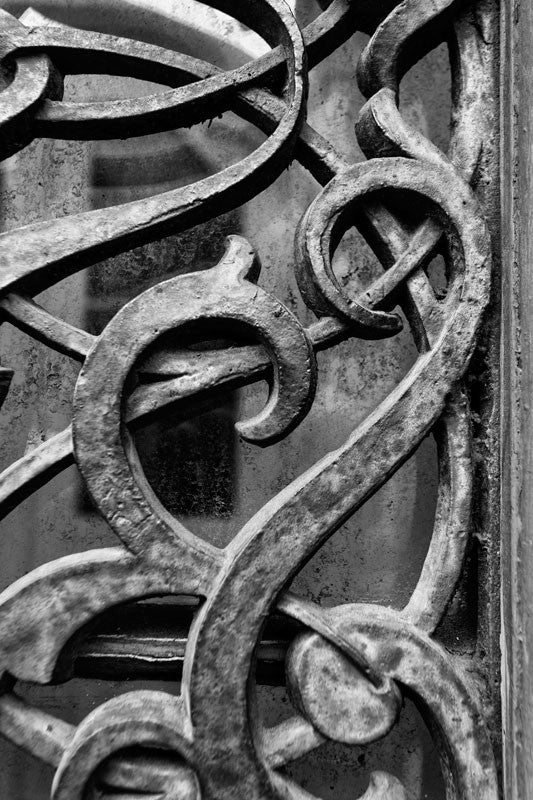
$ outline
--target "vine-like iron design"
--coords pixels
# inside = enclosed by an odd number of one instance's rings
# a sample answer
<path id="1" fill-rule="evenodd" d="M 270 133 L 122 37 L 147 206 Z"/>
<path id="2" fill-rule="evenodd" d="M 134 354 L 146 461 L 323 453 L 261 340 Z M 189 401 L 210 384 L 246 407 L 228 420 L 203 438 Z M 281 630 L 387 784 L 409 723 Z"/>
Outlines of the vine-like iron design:
<path id="1" fill-rule="evenodd" d="M 0 58 L 12 67 L 12 81 L 0 95 L 1 158 L 8 158 L 38 137 L 93 139 L 131 136 L 189 126 L 231 109 L 268 134 L 262 145 L 240 162 L 199 182 L 138 201 L 9 230 L 0 236 L 0 307 L 3 318 L 81 363 L 70 427 L 12 465 L 0 477 L 0 511 L 3 515 L 64 468 L 76 462 L 94 502 L 119 540 L 117 547 L 68 556 L 34 570 L 0 594 L 0 732 L 56 769 L 52 800 L 82 800 L 95 792 L 164 798 L 288 798 L 302 800 L 311 796 L 281 773 L 279 768 L 328 740 L 354 744 L 373 742 L 394 727 L 405 690 L 416 699 L 438 740 L 449 799 L 496 800 L 497 782 L 491 745 L 480 709 L 452 660 L 432 637 L 460 578 L 469 535 L 472 477 L 468 398 L 463 381 L 489 295 L 491 264 L 489 234 L 473 188 L 484 145 L 483 106 L 487 56 L 475 5 L 454 0 L 381 0 L 375 3 L 335 0 L 302 32 L 284 0 L 204 0 L 261 35 L 272 48 L 266 56 L 226 73 L 203 61 L 142 42 L 62 27 L 30 11 L 19 20 L 1 11 Z M 270 398 L 261 414 L 237 424 L 242 437 L 265 447 L 297 427 L 312 405 L 317 375 L 315 352 L 352 337 L 383 339 L 402 328 L 394 304 L 400 303 L 420 353 L 415 364 L 395 389 L 346 441 L 268 502 L 222 551 L 198 538 L 164 510 L 145 479 L 127 425 L 173 402 L 185 410 L 187 397 L 270 378 Z M 240 236 L 231 236 L 223 259 L 209 270 L 176 277 L 152 287 L 124 306 L 96 338 L 52 316 L 30 298 L 70 274 L 132 247 L 190 227 L 242 204 L 274 181 L 295 157 L 323 184 L 295 231 L 294 265 L 301 295 L 318 320 L 307 329 L 279 300 L 255 284 L 259 266 L 250 244 Z M 289 580 L 330 535 L 394 473 L 431 429 L 439 444 L 440 483 L 433 535 L 418 584 L 404 610 L 358 604 L 323 609 L 284 590 Z M 127 601 L 168 594 L 197 596 L 202 601 L 187 638 L 181 697 L 153 691 L 133 691 L 101 705 L 75 728 L 25 703 L 15 692 L 17 680 L 45 683 L 68 679 L 75 653 L 62 657 L 74 634 L 106 609 Z M 367 98 L 355 132 L 368 161 L 349 165 L 305 120 L 308 71 L 359 29 L 372 35 L 358 65 L 359 86 Z M 449 36 L 452 40 L 454 92 L 451 143 L 446 155 L 406 122 L 398 108 L 399 82 L 412 63 Z M 200 329 L 214 319 L 222 326 L 244 326 L 258 344 L 195 355 L 185 377 L 136 386 L 134 377 L 144 350 L 163 334 L 194 322 Z M 249 681 L 265 621 L 273 609 L 301 626 L 286 656 L 287 683 L 295 709 L 292 719 L 266 729 L 256 715 Z M 108 72 L 161 82 L 170 89 L 139 99 L 85 103 L 62 102 L 64 74 Z M 385 267 L 381 278 L 355 298 L 335 279 L 331 257 L 344 232 L 356 224 Z M 405 789 L 391 774 L 375 773 L 364 798 L 406 798 Z M 424 269 L 437 252 L 446 258 L 448 286 L 445 298 L 436 298 Z M 173 752 L 172 769 L 149 756 L 153 749 Z M 147 756 L 130 759 L 120 751 L 143 747 Z M 409 199 L 411 215 L 404 219 L 397 197 Z M 161 361 L 170 375 L 174 356 L 170 350 Z M 2 371 L 2 388 L 8 391 L 9 373 Z"/>

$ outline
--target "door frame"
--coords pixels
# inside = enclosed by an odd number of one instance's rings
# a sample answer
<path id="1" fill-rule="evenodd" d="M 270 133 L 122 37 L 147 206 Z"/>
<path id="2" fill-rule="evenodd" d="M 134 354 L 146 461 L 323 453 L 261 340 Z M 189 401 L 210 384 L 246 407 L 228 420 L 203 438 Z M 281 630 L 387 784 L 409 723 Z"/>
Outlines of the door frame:
<path id="1" fill-rule="evenodd" d="M 503 723 L 504 797 L 508 800 L 528 800 L 533 797 L 533 634 L 533 523 L 533 402 L 533 218 L 530 205 L 533 200 L 533 12 L 533 4 L 527 0 L 503 0 L 501 12 L 501 211 L 502 307 L 501 500 L 502 701 Z"/>

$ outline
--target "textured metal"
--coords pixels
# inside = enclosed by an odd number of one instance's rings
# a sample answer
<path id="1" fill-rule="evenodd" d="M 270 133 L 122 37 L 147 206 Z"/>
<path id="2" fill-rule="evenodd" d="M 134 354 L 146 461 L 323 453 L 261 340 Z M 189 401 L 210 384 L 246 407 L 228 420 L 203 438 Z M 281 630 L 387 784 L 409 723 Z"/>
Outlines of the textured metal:
<path id="1" fill-rule="evenodd" d="M 117 546 L 65 557 L 30 572 L 0 595 L 0 733 L 56 769 L 51 795 L 54 800 L 81 800 L 88 796 L 183 798 L 310 798 L 278 769 L 328 740 L 359 745 L 379 739 L 394 726 L 406 691 L 419 707 L 439 746 L 449 799 L 490 800 L 498 795 L 494 756 L 479 704 L 461 670 L 433 637 L 461 576 L 471 531 L 472 471 L 469 400 L 463 382 L 489 299 L 491 272 L 490 240 L 483 212 L 473 190 L 490 127 L 483 115 L 489 59 L 478 5 L 447 0 L 361 3 L 335 0 L 302 33 L 284 0 L 210 0 L 209 4 L 259 33 L 272 46 L 269 54 L 230 72 L 155 45 L 62 27 L 31 12 L 20 20 L 1 12 L 0 57 L 14 68 L 12 81 L 0 95 L 1 157 L 9 157 L 37 137 L 92 139 L 132 136 L 191 125 L 232 109 L 268 135 L 255 152 L 221 172 L 196 183 L 135 202 L 33 224 L 0 234 L 0 307 L 3 318 L 82 364 L 75 391 L 72 426 L 21 459 L 0 475 L 0 514 L 4 514 L 75 461 L 95 504 L 117 537 Z M 312 406 L 317 372 L 315 352 L 353 337 L 382 339 L 402 329 L 394 305 L 403 309 L 420 355 L 398 386 L 342 445 L 285 488 L 252 517 L 224 550 L 197 538 L 162 507 L 145 479 L 128 427 L 170 404 L 183 416 L 194 415 L 198 394 L 205 400 L 222 387 L 236 387 L 267 378 L 270 397 L 262 413 L 237 425 L 241 437 L 266 447 L 296 427 Z M 295 234 L 294 266 L 302 297 L 318 319 L 306 329 L 280 301 L 256 285 L 259 265 L 248 241 L 231 236 L 223 259 L 209 270 L 176 277 L 152 287 L 124 306 L 96 338 L 53 317 L 30 298 L 69 274 L 135 246 L 190 227 L 240 205 L 274 181 L 296 157 L 323 186 L 303 216 Z M 440 483 L 433 535 L 418 584 L 404 610 L 355 604 L 325 610 L 284 590 L 289 580 L 332 534 L 400 467 L 431 430 L 439 443 Z M 305 121 L 308 71 L 359 29 L 372 34 L 359 63 L 358 82 L 367 99 L 355 132 L 368 161 L 350 165 Z M 76 728 L 26 704 L 15 692 L 15 682 L 54 683 L 79 674 L 143 674 L 143 658 L 154 674 L 183 672 L 181 698 L 154 691 L 131 691 L 98 707 Z M 447 155 L 407 124 L 398 107 L 399 83 L 408 68 L 442 40 L 450 40 L 454 85 L 451 141 Z M 155 630 L 118 637 L 102 631 L 80 641 L 76 633 L 117 604 L 162 595 L 190 595 L 199 603 L 184 609 L 165 651 Z M 171 88 L 140 99 L 75 104 L 61 101 L 64 74 L 107 72 L 157 81 Z M 364 234 L 385 268 L 382 277 L 357 297 L 350 296 L 332 272 L 332 255 L 344 232 L 354 224 Z M 295 716 L 274 728 L 265 728 L 256 713 L 251 678 L 257 661 L 284 662 Z M 258 344 L 184 356 L 167 348 L 142 360 L 144 351 L 164 333 L 191 325 L 207 332 L 214 321 L 223 332 L 243 328 Z M 406 798 L 405 788 L 391 775 L 375 773 L 364 798 Z M 446 297 L 437 298 L 424 269 L 437 252 L 447 260 Z M 291 622 L 268 638 L 263 626 L 273 612 Z M 155 383 L 135 382 L 142 372 L 161 378 Z"/>

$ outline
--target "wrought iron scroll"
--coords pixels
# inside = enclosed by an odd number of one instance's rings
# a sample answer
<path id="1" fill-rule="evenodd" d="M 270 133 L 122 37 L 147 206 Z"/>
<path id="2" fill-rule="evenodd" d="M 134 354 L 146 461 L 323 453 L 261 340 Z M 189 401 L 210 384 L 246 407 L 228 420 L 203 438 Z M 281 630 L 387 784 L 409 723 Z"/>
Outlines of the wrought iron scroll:
<path id="1" fill-rule="evenodd" d="M 31 12 L 19 19 L 1 11 L 0 56 L 13 78 L 0 97 L 1 156 L 6 159 L 38 137 L 93 139 L 123 137 L 189 126 L 231 109 L 267 134 L 265 141 L 243 161 L 197 183 L 138 201 L 9 230 L 0 236 L 0 307 L 3 318 L 81 364 L 70 427 L 12 465 L 0 477 L 1 515 L 75 461 L 99 511 L 117 537 L 117 546 L 62 558 L 25 575 L 0 595 L 0 733 L 56 769 L 51 795 L 54 800 L 80 800 L 92 794 L 176 798 L 310 798 L 279 769 L 327 740 L 361 745 L 382 737 L 395 725 L 405 691 L 415 699 L 436 738 L 450 798 L 489 800 L 498 796 L 494 758 L 480 706 L 461 670 L 432 636 L 460 579 L 470 534 L 472 466 L 468 396 L 463 382 L 489 296 L 491 265 L 489 234 L 474 189 L 485 144 L 484 108 L 487 53 L 479 4 L 447 0 L 361 3 L 335 0 L 302 32 L 284 0 L 209 0 L 207 5 L 227 13 L 262 36 L 272 48 L 266 56 L 226 73 L 201 60 L 145 43 L 62 27 Z M 261 414 L 237 424 L 241 437 L 265 447 L 297 427 L 313 403 L 317 373 L 315 353 L 347 339 L 392 337 L 402 327 L 394 306 L 403 308 L 419 352 L 416 363 L 396 388 L 344 443 L 269 501 L 222 551 L 199 539 L 160 505 L 144 476 L 127 425 L 171 404 L 183 415 L 194 414 L 194 396 L 269 378 L 270 396 Z M 240 236 L 230 236 L 224 257 L 212 269 L 172 278 L 144 292 L 122 308 L 98 337 L 72 327 L 35 303 L 31 297 L 70 274 L 137 245 L 185 229 L 238 206 L 272 183 L 295 157 L 324 186 L 301 219 L 287 264 L 293 264 L 302 296 L 318 320 L 307 328 L 276 298 L 256 285 L 259 266 L 252 246 Z M 303 600 L 284 588 L 307 559 L 400 467 L 430 430 L 439 441 L 440 483 L 433 535 L 417 587 L 404 610 L 353 603 L 328 610 Z M 69 679 L 77 659 L 91 660 L 84 641 L 63 653 L 81 627 L 117 604 L 160 595 L 193 595 L 201 601 L 183 645 L 182 697 L 154 691 L 132 691 L 101 705 L 76 728 L 25 703 L 16 693 L 17 680 L 45 684 Z M 350 165 L 305 120 L 308 71 L 359 29 L 372 35 L 357 68 L 359 84 L 367 99 L 355 132 L 368 161 Z M 443 40 L 450 40 L 454 86 L 451 144 L 444 154 L 405 121 L 399 108 L 399 83 L 410 65 Z M 275 728 L 265 728 L 257 714 L 250 685 L 266 619 L 274 611 L 297 625 L 284 662 L 295 715 Z M 165 333 L 188 325 L 208 326 L 213 319 L 230 328 L 243 327 L 257 339 L 257 345 L 194 354 L 183 375 L 183 356 L 165 350 L 151 367 L 175 378 L 146 385 L 134 381 L 143 351 Z M 139 99 L 86 103 L 62 102 L 64 74 L 104 72 L 158 81 L 169 89 Z M 350 296 L 333 274 L 332 255 L 345 231 L 355 224 L 385 267 L 382 276 L 359 296 Z M 393 775 L 375 773 L 364 798 L 405 798 L 405 789 Z M 425 270 L 437 252 L 446 258 L 448 287 L 444 298 L 436 297 Z M 175 755 L 170 767 L 149 755 L 158 749 Z M 135 746 L 147 754 L 132 760 L 121 752 Z"/>

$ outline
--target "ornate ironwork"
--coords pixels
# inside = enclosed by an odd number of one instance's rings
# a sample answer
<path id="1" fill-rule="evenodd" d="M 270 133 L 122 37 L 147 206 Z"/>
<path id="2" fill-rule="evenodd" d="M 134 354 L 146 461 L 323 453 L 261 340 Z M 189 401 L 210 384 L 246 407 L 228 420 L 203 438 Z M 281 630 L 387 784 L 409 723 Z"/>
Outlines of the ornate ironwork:
<path id="1" fill-rule="evenodd" d="M 64 468 L 75 461 L 95 503 L 120 542 L 118 546 L 65 557 L 27 574 L 0 595 L 0 661 L 3 673 L 0 733 L 55 768 L 53 800 L 82 800 L 91 791 L 175 798 L 309 798 L 278 769 L 327 740 L 356 744 L 374 741 L 394 727 L 405 690 L 415 699 L 436 736 L 450 798 L 489 800 L 498 794 L 493 752 L 479 704 L 457 665 L 432 637 L 460 578 L 469 538 L 472 486 L 469 405 L 463 382 L 489 295 L 491 264 L 489 234 L 474 190 L 486 142 L 484 107 L 489 56 L 479 5 L 448 0 L 359 3 L 335 0 L 302 32 L 284 0 L 209 0 L 207 5 L 227 13 L 262 36 L 272 46 L 269 54 L 231 71 L 153 45 L 59 26 L 31 12 L 20 20 L 1 11 L 0 56 L 13 75 L 0 97 L 1 155 L 5 159 L 38 137 L 94 139 L 130 136 L 189 126 L 230 108 L 269 135 L 254 153 L 205 180 L 139 201 L 33 224 L 0 235 L 0 305 L 4 319 L 82 364 L 74 395 L 72 426 L 12 465 L 0 477 L 0 510 L 3 515 Z M 315 352 L 349 338 L 384 338 L 401 330 L 394 304 L 403 308 L 420 355 L 396 388 L 344 443 L 269 501 L 222 551 L 199 539 L 163 509 L 145 480 L 127 425 L 173 403 L 182 414 L 194 414 L 194 396 L 263 379 L 271 380 L 270 397 L 262 413 L 237 425 L 241 437 L 264 447 L 297 427 L 313 402 L 317 372 Z M 123 307 L 97 337 L 68 325 L 33 302 L 32 296 L 85 266 L 237 207 L 274 181 L 296 157 L 324 187 L 306 210 L 295 235 L 294 266 L 302 296 L 318 320 L 307 329 L 278 299 L 255 285 L 259 264 L 248 241 L 232 235 L 223 259 L 209 270 L 172 278 L 147 290 Z M 439 443 L 440 483 L 433 535 L 418 585 L 404 610 L 358 604 L 323 609 L 284 590 L 288 581 L 317 549 L 393 474 L 432 429 Z M 201 601 L 188 636 L 176 634 L 176 662 L 184 660 L 181 698 L 154 691 L 132 691 L 101 705 L 76 728 L 25 703 L 15 692 L 16 681 L 47 683 L 68 679 L 77 668 L 91 671 L 91 646 L 72 637 L 98 614 L 124 601 L 169 594 L 195 596 Z M 368 99 L 355 132 L 368 161 L 350 165 L 305 120 L 308 71 L 358 30 L 372 34 L 357 69 L 360 88 Z M 406 122 L 398 107 L 399 84 L 408 67 L 439 42 L 452 37 L 454 88 L 451 143 L 446 155 Z M 256 714 L 251 679 L 265 622 L 272 611 L 298 624 L 284 660 L 295 716 L 275 728 L 265 728 Z M 145 349 L 165 333 L 193 323 L 207 328 L 213 320 L 229 329 L 243 325 L 259 344 L 196 354 L 187 363 L 169 348 L 158 354 L 150 369 L 180 376 L 148 385 L 134 382 Z M 104 72 L 158 81 L 171 89 L 140 99 L 84 103 L 61 101 L 64 74 Z M 345 231 L 356 224 L 383 263 L 384 275 L 359 296 L 350 296 L 334 276 L 331 256 Z M 394 776 L 376 772 L 364 798 L 405 798 L 405 790 Z M 448 275 L 447 296 L 437 299 L 424 269 L 436 252 L 444 254 Z M 153 750 L 171 751 L 173 762 L 159 762 Z M 144 749 L 134 757 L 121 752 L 135 746 Z"/>

